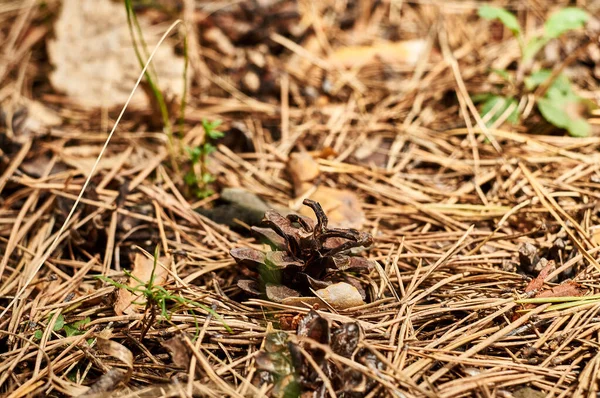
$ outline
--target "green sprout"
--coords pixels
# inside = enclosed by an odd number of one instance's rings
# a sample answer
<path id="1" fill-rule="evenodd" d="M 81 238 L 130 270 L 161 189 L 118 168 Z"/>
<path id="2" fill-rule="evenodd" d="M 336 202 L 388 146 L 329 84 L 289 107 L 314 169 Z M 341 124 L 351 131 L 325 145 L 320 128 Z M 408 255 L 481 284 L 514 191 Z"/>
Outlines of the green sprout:
<path id="1" fill-rule="evenodd" d="M 207 197 L 215 193 L 210 188 L 210 184 L 215 181 L 215 177 L 208 171 L 207 166 L 208 156 L 216 150 L 213 142 L 223 137 L 224 133 L 216 129 L 221 125 L 221 121 L 217 120 L 212 122 L 203 119 L 202 124 L 205 135 L 202 144 L 198 146 L 186 148 L 189 158 L 190 168 L 184 177 L 184 182 L 195 196 L 202 199 Z"/>
<path id="2" fill-rule="evenodd" d="M 159 251 L 157 246 L 154 255 L 154 261 L 152 273 L 148 281 L 146 282 L 140 279 L 128 271 L 123 271 L 130 279 L 134 280 L 139 284 L 133 287 L 116 281 L 108 277 L 101 275 L 96 275 L 95 277 L 120 289 L 124 289 L 134 294 L 139 294 L 145 297 L 145 303 L 138 303 L 134 302 L 133 304 L 141 305 L 145 304 L 150 316 L 146 323 L 146 326 L 142 332 L 140 339 L 141 341 L 156 318 L 157 309 L 160 309 L 160 314 L 163 319 L 170 320 L 170 303 L 187 307 L 194 307 L 199 308 L 207 312 L 220 321 L 228 332 L 232 333 L 233 331 L 216 311 L 207 306 L 192 300 L 171 293 L 162 286 L 155 284 L 155 271 L 158 263 Z"/>
<path id="3" fill-rule="evenodd" d="M 55 332 L 65 331 L 66 337 L 81 335 L 85 333 L 81 328 L 91 322 L 90 316 L 85 318 L 71 323 L 66 323 L 64 317 L 61 313 L 57 318 L 51 329 Z M 34 333 L 34 338 L 40 341 L 43 335 L 43 330 L 36 330 Z M 49 313 L 48 320 L 50 321 L 54 313 Z M 91 346 L 91 342 L 94 339 L 89 339 L 88 342 Z"/>

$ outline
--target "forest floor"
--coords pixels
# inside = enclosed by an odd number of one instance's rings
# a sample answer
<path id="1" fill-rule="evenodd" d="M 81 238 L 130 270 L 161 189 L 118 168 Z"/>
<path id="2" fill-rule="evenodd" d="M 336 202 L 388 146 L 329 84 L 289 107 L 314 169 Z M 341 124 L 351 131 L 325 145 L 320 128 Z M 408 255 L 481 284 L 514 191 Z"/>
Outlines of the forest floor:
<path id="1" fill-rule="evenodd" d="M 600 21 L 590 17 L 584 25 L 550 40 L 528 62 L 521 56 L 524 41 L 548 31 L 543 24 L 568 1 L 497 2 L 515 14 L 522 27 L 518 38 L 500 23 L 478 16 L 479 3 L 470 1 L 173 1 L 133 2 L 131 30 L 123 2 L 87 0 L 10 0 L 0 3 L 0 388 L 2 396 L 171 397 L 179 396 L 426 397 L 591 397 L 599 393 L 600 343 L 600 91 Z M 175 20 L 181 20 L 161 46 L 149 72 L 120 119 L 120 113 L 141 70 L 130 40 L 137 35 L 142 62 Z M 564 82 L 569 100 L 550 114 L 542 112 L 556 81 Z M 578 0 L 576 5 L 591 16 L 600 15 L 600 1 Z M 329 221 L 303 218 L 312 215 L 308 198 L 320 203 Z M 531 88 L 528 78 L 545 69 L 547 77 Z M 555 127 L 564 111 L 575 124 Z"/>

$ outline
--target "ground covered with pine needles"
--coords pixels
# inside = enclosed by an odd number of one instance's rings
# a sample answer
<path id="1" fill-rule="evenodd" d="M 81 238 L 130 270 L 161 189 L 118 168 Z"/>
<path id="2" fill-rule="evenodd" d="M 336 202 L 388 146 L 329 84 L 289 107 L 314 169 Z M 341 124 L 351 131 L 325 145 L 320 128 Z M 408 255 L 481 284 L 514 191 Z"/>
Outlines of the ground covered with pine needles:
<path id="1" fill-rule="evenodd" d="M 589 137 L 572 137 L 544 121 L 535 109 L 533 93 L 520 105 L 530 116 L 519 124 L 485 123 L 472 100 L 473 95 L 499 90 L 491 69 L 513 68 L 519 57 L 518 41 L 498 24 L 478 18 L 475 2 L 283 1 L 225 3 L 163 1 L 134 10 L 166 28 L 177 17 L 188 23 L 189 88 L 184 114 L 176 101 L 171 101 L 173 133 L 169 139 L 151 95 L 148 106 L 128 109 L 71 218 L 69 214 L 121 108 L 87 108 L 52 87 L 47 77 L 53 69 L 45 53 L 61 3 L 17 1 L 0 4 L 2 130 L 0 135 L 0 392 L 6 396 L 215 396 L 462 397 L 594 396 L 599 392 L 600 342 L 600 112 L 592 110 L 586 117 L 593 130 Z M 323 187 L 355 196 L 360 231 L 372 235 L 373 245 L 360 254 L 373 265 L 365 271 L 348 273 L 364 295 L 364 305 L 338 310 L 324 302 L 315 304 L 279 302 L 246 293 L 237 281 L 257 274 L 235 262 L 230 250 L 241 248 L 265 249 L 235 205 L 220 219 L 212 210 L 226 206 L 221 194 L 228 188 L 240 188 L 275 207 L 299 211 L 303 200 Z M 584 29 L 564 36 L 534 60 L 549 69 L 566 71 L 581 97 L 599 103 L 600 52 L 597 21 Z M 181 148 L 206 142 L 202 121 L 222 120 L 199 173 L 210 173 L 200 193 L 184 177 L 194 166 Z M 504 2 L 532 32 L 539 28 L 557 2 Z M 293 153 L 308 154 L 317 174 L 301 194 L 289 166 Z M 145 266 L 153 269 L 152 283 L 136 284 L 130 271 Z M 418 46 L 421 56 L 414 58 L 390 43 Z M 125 311 L 117 304 L 136 289 L 139 297 Z M 592 15 L 600 13 L 597 1 L 577 2 Z M 183 53 L 183 32 L 172 35 L 176 51 Z M 373 56 L 368 50 L 380 43 L 382 54 Z M 344 46 L 354 50 L 347 54 L 335 52 Z"/>

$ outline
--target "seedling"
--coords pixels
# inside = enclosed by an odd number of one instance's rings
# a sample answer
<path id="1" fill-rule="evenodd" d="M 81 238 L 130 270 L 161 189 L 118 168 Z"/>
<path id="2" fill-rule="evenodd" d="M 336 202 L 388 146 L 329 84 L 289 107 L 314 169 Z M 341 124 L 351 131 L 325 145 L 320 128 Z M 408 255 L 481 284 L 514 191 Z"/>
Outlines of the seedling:
<path id="1" fill-rule="evenodd" d="M 213 142 L 218 139 L 223 137 L 224 133 L 217 130 L 222 121 L 218 120 L 211 122 L 203 119 L 202 124 L 205 135 L 202 144 L 198 146 L 186 148 L 189 157 L 190 167 L 184 178 L 185 183 L 193 194 L 200 199 L 208 197 L 214 193 L 210 188 L 210 184 L 215 181 L 215 177 L 208 171 L 207 166 L 208 156 L 216 150 Z"/>
<path id="2" fill-rule="evenodd" d="M 538 110 L 548 122 L 558 127 L 566 129 L 572 136 L 585 136 L 589 135 L 591 127 L 584 118 L 578 114 L 577 109 L 582 106 L 590 108 L 590 104 L 573 91 L 570 81 L 564 74 L 552 75 L 552 71 L 545 69 L 539 69 L 526 75 L 523 71 L 529 71 L 533 60 L 540 50 L 552 40 L 557 38 L 569 31 L 581 28 L 589 18 L 589 14 L 578 8 L 572 7 L 563 9 L 550 16 L 544 25 L 543 33 L 526 40 L 523 35 L 521 27 L 515 15 L 502 8 L 486 5 L 479 8 L 479 16 L 489 20 L 498 20 L 516 36 L 521 52 L 521 59 L 516 73 L 505 70 L 493 70 L 504 80 L 503 91 L 517 91 L 514 95 L 503 95 L 488 93 L 472 97 L 475 103 L 481 103 L 480 110 L 482 117 L 488 126 L 494 125 L 500 118 L 513 124 L 518 123 L 520 116 L 518 105 L 518 93 L 524 94 L 531 93 L 539 87 L 547 87 L 543 95 L 536 102 Z M 524 91 L 521 83 L 524 83 Z"/>
<path id="3" fill-rule="evenodd" d="M 221 322 L 228 332 L 232 333 L 231 329 L 224 321 L 216 311 L 209 307 L 202 304 L 171 293 L 162 286 L 155 284 L 155 271 L 158 263 L 159 251 L 157 246 L 154 255 L 154 261 L 152 273 L 148 281 L 146 282 L 138 278 L 129 271 L 123 271 L 129 278 L 134 280 L 139 284 L 133 287 L 125 284 L 120 283 L 108 277 L 101 275 L 95 277 L 120 289 L 124 289 L 134 294 L 144 296 L 145 303 L 135 302 L 132 304 L 146 305 L 146 312 L 150 316 L 145 322 L 145 326 L 140 336 L 141 341 L 149 329 L 153 324 L 156 318 L 157 312 L 160 308 L 160 314 L 163 319 L 170 320 L 170 312 L 175 310 L 169 306 L 173 304 L 189 307 L 195 307 L 200 308 L 209 313 Z"/>
<path id="4" fill-rule="evenodd" d="M 82 327 L 91 322 L 91 318 L 87 317 L 81 320 L 66 324 L 64 317 L 61 313 L 57 318 L 57 319 L 52 328 L 54 332 L 64 331 L 66 336 L 69 337 L 83 334 L 85 332 L 81 330 Z M 43 334 L 43 330 L 37 330 L 34 334 L 34 338 L 38 340 L 42 338 Z M 53 314 L 51 313 L 48 317 L 49 321 L 51 319 Z M 87 341 L 90 342 L 90 340 Z"/>

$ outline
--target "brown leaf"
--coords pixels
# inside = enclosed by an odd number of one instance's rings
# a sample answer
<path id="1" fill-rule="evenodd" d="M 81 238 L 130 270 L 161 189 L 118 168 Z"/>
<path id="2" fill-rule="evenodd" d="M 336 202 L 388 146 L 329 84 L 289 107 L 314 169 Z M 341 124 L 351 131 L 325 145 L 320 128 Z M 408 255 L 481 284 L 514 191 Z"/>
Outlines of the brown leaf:
<path id="1" fill-rule="evenodd" d="M 170 258 L 165 256 L 159 258 L 155 268 L 153 259 L 136 252 L 133 264 L 133 269 L 131 273 L 134 277 L 147 284 L 153 276 L 153 285 L 161 286 L 165 284 L 167 279 L 168 273 L 164 266 L 168 266 L 170 262 Z M 116 314 L 120 316 L 124 314 L 130 315 L 143 310 L 145 306 L 145 298 L 141 292 L 135 293 L 123 288 L 119 289 L 117 299 L 114 305 L 114 310 Z M 132 288 L 143 288 L 138 280 L 131 277 L 127 285 Z"/>
<path id="2" fill-rule="evenodd" d="M 104 353 L 118 359 L 122 362 L 131 370 L 133 370 L 133 355 L 131 351 L 127 348 L 121 344 L 115 341 L 102 338 L 98 336 L 96 339 L 98 349 Z"/>
<path id="3" fill-rule="evenodd" d="M 126 383 L 128 379 L 127 371 L 118 368 L 114 368 L 98 378 L 90 387 L 88 391 L 83 394 L 79 395 L 79 398 L 93 398 L 111 396 L 104 393 L 109 393 L 113 391 L 118 387 L 121 382 Z"/>
<path id="4" fill-rule="evenodd" d="M 275 302 L 281 303 L 286 299 L 292 297 L 298 297 L 301 295 L 300 292 L 283 285 L 267 284 L 266 287 L 266 294 L 268 299 Z"/>
<path id="5" fill-rule="evenodd" d="M 54 88 L 65 93 L 80 105 L 89 107 L 114 106 L 122 104 L 126 101 L 140 71 L 140 66 L 134 50 L 123 5 L 109 0 L 63 0 L 61 11 L 54 25 L 54 34 L 47 44 L 49 58 L 54 67 L 49 79 Z M 184 58 L 175 55 L 173 45 L 168 41 L 159 46 L 151 65 L 159 77 L 161 89 L 167 89 L 180 98 L 184 90 Z M 153 27 L 143 15 L 138 17 L 147 47 L 152 49 L 164 31 L 164 26 Z M 134 104 L 145 106 L 148 102 L 142 90 L 138 90 L 134 96 Z"/>
<path id="6" fill-rule="evenodd" d="M 538 298 L 561 297 L 578 297 L 583 295 L 584 291 L 582 290 L 580 285 L 574 282 L 563 282 L 563 283 L 550 289 L 543 291 L 539 293 L 534 297 Z"/>
<path id="7" fill-rule="evenodd" d="M 547 277 L 555 268 L 555 262 L 552 260 L 548 261 L 547 265 L 543 268 L 535 279 L 531 280 L 525 289 L 525 292 L 529 292 L 534 290 L 538 290 L 542 288 Z"/>
<path id="8" fill-rule="evenodd" d="M 192 353 L 190 351 L 189 346 L 185 342 L 185 335 L 179 334 L 161 343 L 162 346 L 168 350 L 171 356 L 172 361 L 175 366 L 183 369 L 188 370 Z"/>
<path id="9" fill-rule="evenodd" d="M 353 192 L 346 190 L 340 190 L 324 186 L 319 186 L 315 192 L 309 198 L 315 201 L 319 202 L 327 215 L 331 226 L 336 227 L 361 229 L 366 219 L 362 207 L 358 198 Z M 300 214 L 308 216 L 312 216 L 312 210 L 305 207 L 300 210 Z"/>

